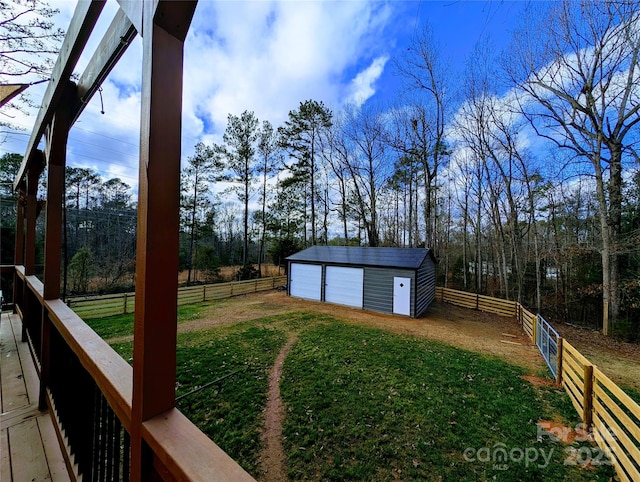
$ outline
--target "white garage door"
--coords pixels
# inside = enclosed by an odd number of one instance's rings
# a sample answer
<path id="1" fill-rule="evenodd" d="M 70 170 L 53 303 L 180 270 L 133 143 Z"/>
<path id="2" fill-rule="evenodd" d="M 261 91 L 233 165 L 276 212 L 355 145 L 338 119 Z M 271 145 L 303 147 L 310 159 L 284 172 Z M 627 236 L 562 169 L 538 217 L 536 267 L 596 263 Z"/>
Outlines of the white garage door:
<path id="1" fill-rule="evenodd" d="M 321 287 L 322 269 L 321 265 L 316 265 L 292 263 L 290 267 L 291 268 L 290 285 L 290 292 L 291 296 L 320 301 L 321 299 Z"/>
<path id="2" fill-rule="evenodd" d="M 325 301 L 359 308 L 363 306 L 363 268 L 348 268 L 344 267 L 326 266 L 325 296 Z"/>

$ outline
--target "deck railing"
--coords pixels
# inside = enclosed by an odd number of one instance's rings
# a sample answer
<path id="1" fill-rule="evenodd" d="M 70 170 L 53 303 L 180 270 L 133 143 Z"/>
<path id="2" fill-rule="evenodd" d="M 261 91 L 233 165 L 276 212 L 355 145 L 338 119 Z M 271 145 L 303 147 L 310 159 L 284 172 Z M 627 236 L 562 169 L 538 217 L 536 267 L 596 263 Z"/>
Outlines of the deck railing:
<path id="1" fill-rule="evenodd" d="M 23 266 L 16 266 L 15 271 L 14 307 L 26 328 L 26 340 L 29 344 L 41 381 L 41 404 L 48 406 L 51 410 L 70 474 L 77 480 L 128 480 L 131 460 L 130 445 L 133 370 L 131 366 L 103 340 L 75 313 L 61 300 L 43 300 L 42 282 L 34 276 L 25 276 Z M 175 408 L 142 423 L 142 436 L 147 447 L 153 471 L 164 480 L 253 480 L 244 470 Z"/>

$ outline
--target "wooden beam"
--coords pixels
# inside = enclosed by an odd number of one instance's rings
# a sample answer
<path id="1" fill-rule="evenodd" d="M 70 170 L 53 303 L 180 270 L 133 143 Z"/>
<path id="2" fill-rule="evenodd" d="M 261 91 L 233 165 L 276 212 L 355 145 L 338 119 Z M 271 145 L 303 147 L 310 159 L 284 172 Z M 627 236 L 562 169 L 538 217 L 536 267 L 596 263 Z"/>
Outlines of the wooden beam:
<path id="1" fill-rule="evenodd" d="M 71 126 L 71 111 L 72 101 L 77 91 L 76 85 L 69 81 L 61 98 L 59 106 L 54 115 L 51 124 L 46 131 L 46 160 L 48 165 L 47 176 L 47 197 L 45 227 L 44 276 L 43 299 L 51 300 L 60 298 L 62 232 L 63 222 L 62 218 L 65 183 L 66 154 L 68 137 Z M 40 359 L 41 367 L 39 402 L 39 409 L 46 409 L 47 388 L 50 382 L 51 347 L 50 349 L 51 323 L 46 309 L 43 305 L 41 313 Z"/>
<path id="2" fill-rule="evenodd" d="M 146 452 L 142 434 L 142 423 L 174 407 L 175 395 L 177 318 L 177 283 L 179 235 L 181 131 L 184 42 L 157 24 L 155 20 L 156 4 L 144 2 L 143 64 L 142 97 L 136 265 L 136 289 L 134 327 L 132 421 L 131 440 L 131 477 L 133 481 L 141 480 L 150 468 L 150 459 L 142 460 Z M 172 12 L 181 18 L 190 17 L 195 9 L 194 2 L 166 2 L 185 12 Z"/>
<path id="3" fill-rule="evenodd" d="M 26 193 L 25 188 L 21 187 L 16 203 L 17 203 L 17 214 L 16 227 L 14 251 L 14 265 L 24 265 L 24 217 L 26 197 Z"/>
<path id="4" fill-rule="evenodd" d="M 72 125 L 77 120 L 87 104 L 129 46 L 137 33 L 135 28 L 124 12 L 120 9 L 116 14 L 91 59 L 87 67 L 81 76 L 78 83 L 78 94 L 73 108 Z"/>
<path id="5" fill-rule="evenodd" d="M 6 104 L 14 98 L 20 94 L 27 88 L 29 87 L 29 84 L 0 84 L 0 108 Z"/>
<path id="6" fill-rule="evenodd" d="M 154 10 L 154 19 L 155 23 L 177 39 L 184 42 L 190 26 L 195 10 L 197 4 L 197 0 L 183 0 L 179 1 L 163 1 L 157 4 Z"/>
<path id="7" fill-rule="evenodd" d="M 26 171 L 28 162 L 35 151 L 45 128 L 50 122 L 63 94 L 75 66 L 103 8 L 107 0 L 94 0 L 90 1 L 79 1 L 64 40 L 48 86 L 42 101 L 41 105 L 26 151 L 24 158 L 14 182 L 14 191 L 18 187 Z"/>
<path id="8" fill-rule="evenodd" d="M 140 35 L 143 36 L 143 4 L 148 2 L 138 0 L 117 0 L 121 10 L 125 13 L 126 16 Z M 158 0 L 154 0 L 154 5 L 152 10 L 154 13 L 157 6 Z"/>
<path id="9" fill-rule="evenodd" d="M 44 271 L 44 300 L 56 299 L 60 297 L 60 277 L 62 234 L 62 221 L 63 201 L 65 189 L 65 176 L 67 141 L 71 124 L 71 102 L 76 93 L 76 87 L 72 82 L 68 82 L 66 91 L 47 131 L 45 152 L 48 167 L 47 174 L 47 195 L 45 229 Z"/>
<path id="10" fill-rule="evenodd" d="M 24 242 L 25 238 L 24 227 L 25 206 L 26 194 L 24 186 L 21 186 L 17 201 L 17 214 L 14 253 L 14 265 L 24 265 Z M 19 280 L 17 270 L 14 269 L 13 280 L 13 287 L 12 300 L 15 308 L 20 305 L 23 295 L 22 290 L 23 284 Z M 26 336 L 25 327 L 23 324 L 23 341 Z"/>
<path id="11" fill-rule="evenodd" d="M 30 160 L 30 166 L 27 173 L 26 210 L 26 223 L 24 257 L 25 275 L 33 275 L 35 272 L 35 246 L 36 242 L 35 235 L 35 231 L 37 215 L 37 198 L 38 182 L 44 166 L 44 159 L 42 151 L 36 151 Z"/>

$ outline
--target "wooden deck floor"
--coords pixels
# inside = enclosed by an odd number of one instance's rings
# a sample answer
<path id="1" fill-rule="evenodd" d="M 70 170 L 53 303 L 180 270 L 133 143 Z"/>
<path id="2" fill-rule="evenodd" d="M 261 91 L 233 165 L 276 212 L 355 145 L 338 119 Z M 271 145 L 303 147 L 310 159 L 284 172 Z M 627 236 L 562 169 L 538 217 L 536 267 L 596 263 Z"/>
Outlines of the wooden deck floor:
<path id="1" fill-rule="evenodd" d="M 48 411 L 38 411 L 38 400 L 39 382 L 36 370 L 31 357 L 27 343 L 21 342 L 21 322 L 17 315 L 2 313 L 0 322 L 0 482 L 17 481 L 69 481 L 70 479 L 60 450 L 51 418 Z"/>

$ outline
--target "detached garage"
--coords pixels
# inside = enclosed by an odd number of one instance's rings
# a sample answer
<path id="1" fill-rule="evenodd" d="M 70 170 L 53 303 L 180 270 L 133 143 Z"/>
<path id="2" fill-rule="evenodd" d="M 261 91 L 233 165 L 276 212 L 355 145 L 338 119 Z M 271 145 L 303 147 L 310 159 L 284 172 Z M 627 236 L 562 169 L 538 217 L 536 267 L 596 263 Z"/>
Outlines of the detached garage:
<path id="1" fill-rule="evenodd" d="M 290 296 L 318 301 L 322 301 L 380 312 L 417 317 L 422 315 L 435 296 L 435 268 L 436 262 L 431 250 L 419 248 L 388 248 L 321 246 L 313 246 L 289 257 L 288 286 Z"/>

